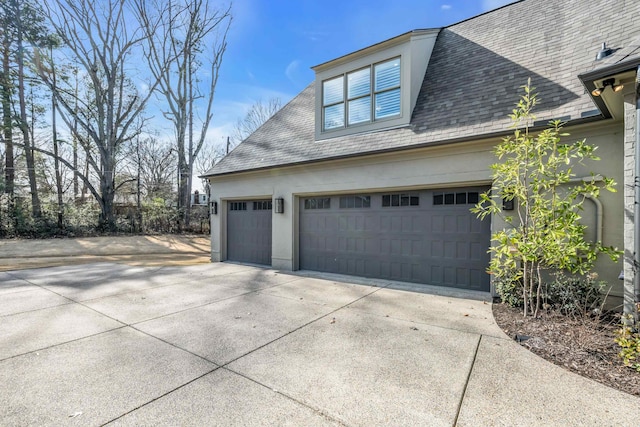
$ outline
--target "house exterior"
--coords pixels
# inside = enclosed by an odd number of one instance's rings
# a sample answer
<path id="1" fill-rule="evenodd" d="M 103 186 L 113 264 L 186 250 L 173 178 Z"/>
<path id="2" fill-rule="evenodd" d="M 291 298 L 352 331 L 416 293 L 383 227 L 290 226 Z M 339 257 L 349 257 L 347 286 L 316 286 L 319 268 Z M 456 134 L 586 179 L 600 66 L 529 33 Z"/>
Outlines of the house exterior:
<path id="1" fill-rule="evenodd" d="M 190 201 L 191 206 L 207 205 L 208 204 L 207 195 L 206 193 L 201 193 L 197 190 L 196 190 L 191 194 Z"/>
<path id="2" fill-rule="evenodd" d="M 586 164 L 577 177 L 595 173 L 616 179 L 619 192 L 602 194 L 600 201 L 587 201 L 583 215 L 592 236 L 625 251 L 624 259 L 617 263 L 603 257 L 595 266 L 601 278 L 613 286 L 611 298 L 626 298 L 628 310 L 638 293 L 634 268 L 636 233 L 634 216 L 638 123 L 637 69 L 640 64 L 640 1 L 524 0 L 444 28 L 412 31 L 314 67 L 316 80 L 205 175 L 211 183 L 211 260 L 257 263 L 284 270 L 311 270 L 428 284 L 488 292 L 493 291 L 487 269 L 491 231 L 505 226 L 498 216 L 480 221 L 468 210 L 491 184 L 490 165 L 496 161 L 492 150 L 502 137 L 511 134 L 509 115 L 529 77 L 539 96 L 535 127 L 543 129 L 551 119 L 561 119 L 572 140 L 585 138 L 597 148 L 601 161 Z M 623 269 L 624 280 L 617 279 Z"/>

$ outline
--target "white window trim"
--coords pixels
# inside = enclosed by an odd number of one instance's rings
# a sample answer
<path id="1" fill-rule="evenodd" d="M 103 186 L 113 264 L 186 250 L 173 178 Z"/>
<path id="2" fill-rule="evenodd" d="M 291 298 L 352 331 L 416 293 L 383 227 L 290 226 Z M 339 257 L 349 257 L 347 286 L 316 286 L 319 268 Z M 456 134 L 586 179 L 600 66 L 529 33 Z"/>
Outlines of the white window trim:
<path id="1" fill-rule="evenodd" d="M 314 110 L 314 135 L 317 142 L 345 136 L 367 133 L 410 126 L 411 117 L 422 86 L 429 61 L 438 34 L 440 29 L 429 29 L 412 31 L 313 67 L 315 73 Z M 323 130 L 323 90 L 322 83 L 332 77 L 342 75 L 398 57 L 400 58 L 401 73 L 400 84 L 400 114 L 392 117 L 348 125 L 338 128 L 327 130 Z"/>
<path id="2" fill-rule="evenodd" d="M 405 96 L 403 90 L 403 75 L 404 67 L 402 55 L 396 55 L 385 59 L 373 62 L 365 66 L 361 66 L 323 79 L 320 85 L 321 99 L 320 106 L 321 110 L 320 114 L 321 120 L 320 126 L 322 134 L 327 134 L 356 128 L 369 126 L 375 123 L 394 120 L 403 117 L 403 96 Z M 375 86 L 375 66 L 396 60 L 400 61 L 400 68 L 399 85 L 376 91 Z M 399 110 L 397 114 L 375 119 L 376 111 L 376 95 L 395 90 L 400 90 L 400 95 Z M 369 69 L 369 93 L 349 98 L 348 93 L 348 75 L 360 71 L 365 69 Z M 369 96 L 369 119 L 367 120 L 349 124 L 349 102 L 365 98 Z M 324 83 L 342 77 L 343 93 L 342 100 L 324 105 Z M 325 128 L 325 112 L 326 108 L 342 104 L 343 106 L 343 124 L 337 127 Z"/>

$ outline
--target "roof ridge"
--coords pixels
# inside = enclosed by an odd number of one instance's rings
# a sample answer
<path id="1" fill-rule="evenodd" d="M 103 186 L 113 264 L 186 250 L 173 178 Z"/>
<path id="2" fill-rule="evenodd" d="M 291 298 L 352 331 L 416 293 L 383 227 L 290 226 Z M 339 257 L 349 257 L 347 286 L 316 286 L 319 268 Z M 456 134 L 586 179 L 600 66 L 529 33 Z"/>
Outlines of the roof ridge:
<path id="1" fill-rule="evenodd" d="M 508 3 L 506 4 L 494 9 L 488 10 L 479 14 L 462 20 L 448 25 L 441 28 L 443 28 L 443 29 L 452 27 L 475 19 L 480 17 L 497 11 L 514 5 L 518 3 L 522 3 L 526 0 L 515 0 Z"/>

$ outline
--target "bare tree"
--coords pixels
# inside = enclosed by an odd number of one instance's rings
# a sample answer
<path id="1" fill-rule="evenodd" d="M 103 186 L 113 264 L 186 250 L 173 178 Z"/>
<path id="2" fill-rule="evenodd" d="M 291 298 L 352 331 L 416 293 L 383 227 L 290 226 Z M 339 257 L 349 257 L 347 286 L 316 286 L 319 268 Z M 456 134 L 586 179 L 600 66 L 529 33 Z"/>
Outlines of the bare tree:
<path id="1" fill-rule="evenodd" d="M 246 114 L 243 119 L 238 119 L 234 127 L 232 135 L 232 146 L 235 146 L 245 139 L 261 126 L 278 111 L 282 108 L 281 100 L 278 98 L 271 98 L 265 103 L 261 100 L 259 100 L 252 105 Z"/>
<path id="2" fill-rule="evenodd" d="M 158 139 L 151 137 L 141 138 L 136 148 L 137 167 L 139 173 L 141 190 L 146 197 L 153 198 L 159 197 L 165 199 L 170 198 L 173 192 L 172 188 L 175 181 L 176 165 L 177 154 L 170 144 L 160 142 Z"/>
<path id="3" fill-rule="evenodd" d="M 233 129 L 232 138 L 227 137 L 226 148 L 219 145 L 207 144 L 203 145 L 201 155 L 197 161 L 197 171 L 199 175 L 204 175 L 235 146 L 244 140 L 281 109 L 281 100 L 278 98 L 270 98 L 266 104 L 260 99 L 252 105 L 246 114 L 242 119 L 238 119 Z M 202 179 L 203 187 L 209 195 L 208 183 L 208 179 Z"/>
<path id="4" fill-rule="evenodd" d="M 225 156 L 226 152 L 222 146 L 205 142 L 199 156 L 196 161 L 196 170 L 199 176 L 206 174 L 215 164 Z M 200 180 L 206 194 L 210 195 L 208 187 L 209 187 L 208 179 L 205 178 Z"/>
<path id="5" fill-rule="evenodd" d="M 212 106 L 221 63 L 227 44 L 226 38 L 231 21 L 230 7 L 225 9 L 212 9 L 207 0 L 195 0 L 185 3 L 174 1 L 166 2 L 158 0 L 135 0 L 138 17 L 148 35 L 154 42 L 150 43 L 146 52 L 152 72 L 159 81 L 158 90 L 166 100 L 167 105 L 164 116 L 172 122 L 175 132 L 178 162 L 178 204 L 184 224 L 189 226 L 190 216 L 190 197 L 194 164 L 203 145 L 212 115 Z M 153 31 L 153 16 L 162 16 L 162 24 Z M 170 12 L 164 15 L 156 11 L 165 7 Z M 200 89 L 205 78 L 208 82 L 205 89 Z M 197 115 L 196 108 L 201 109 Z"/>
<path id="6" fill-rule="evenodd" d="M 55 88 L 50 73 L 40 67 L 40 76 L 52 91 L 60 108 L 60 116 L 79 141 L 84 144 L 88 161 L 99 182 L 99 188 L 93 185 L 89 177 L 76 169 L 74 171 L 97 201 L 101 209 L 100 222 L 102 227 L 113 229 L 115 225 L 113 202 L 117 189 L 116 180 L 118 155 L 124 144 L 137 135 L 143 108 L 158 83 L 158 78 L 149 82 L 149 92 L 140 94 L 129 77 L 131 59 L 136 57 L 141 46 L 150 41 L 149 36 L 155 29 L 154 21 L 147 21 L 148 31 L 132 30 L 127 24 L 128 11 L 125 0 L 106 0 L 98 2 L 90 0 L 78 0 L 71 2 L 60 0 L 54 2 L 44 2 L 52 24 L 71 57 L 76 61 L 90 82 L 79 93 L 72 87 L 62 87 L 62 81 Z M 60 159 L 63 164 L 73 168 L 73 164 L 65 159 Z"/>

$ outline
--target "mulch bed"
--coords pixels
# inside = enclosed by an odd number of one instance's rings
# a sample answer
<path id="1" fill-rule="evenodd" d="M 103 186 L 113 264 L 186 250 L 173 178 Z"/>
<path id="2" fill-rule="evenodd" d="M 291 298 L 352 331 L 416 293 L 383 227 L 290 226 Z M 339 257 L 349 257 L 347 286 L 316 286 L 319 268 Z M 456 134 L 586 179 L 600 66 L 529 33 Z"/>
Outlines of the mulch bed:
<path id="1" fill-rule="evenodd" d="M 509 336 L 515 339 L 516 336 L 527 338 L 521 344 L 537 355 L 564 368 L 613 388 L 640 397 L 640 372 L 624 366 L 618 355 L 620 348 L 614 341 L 615 331 L 618 327 L 619 318 L 613 317 L 595 319 L 586 317 L 574 319 L 554 312 L 545 312 L 539 318 L 523 317 L 521 310 L 510 307 L 505 304 L 498 303 L 493 305 L 493 315 L 499 327 Z"/>

